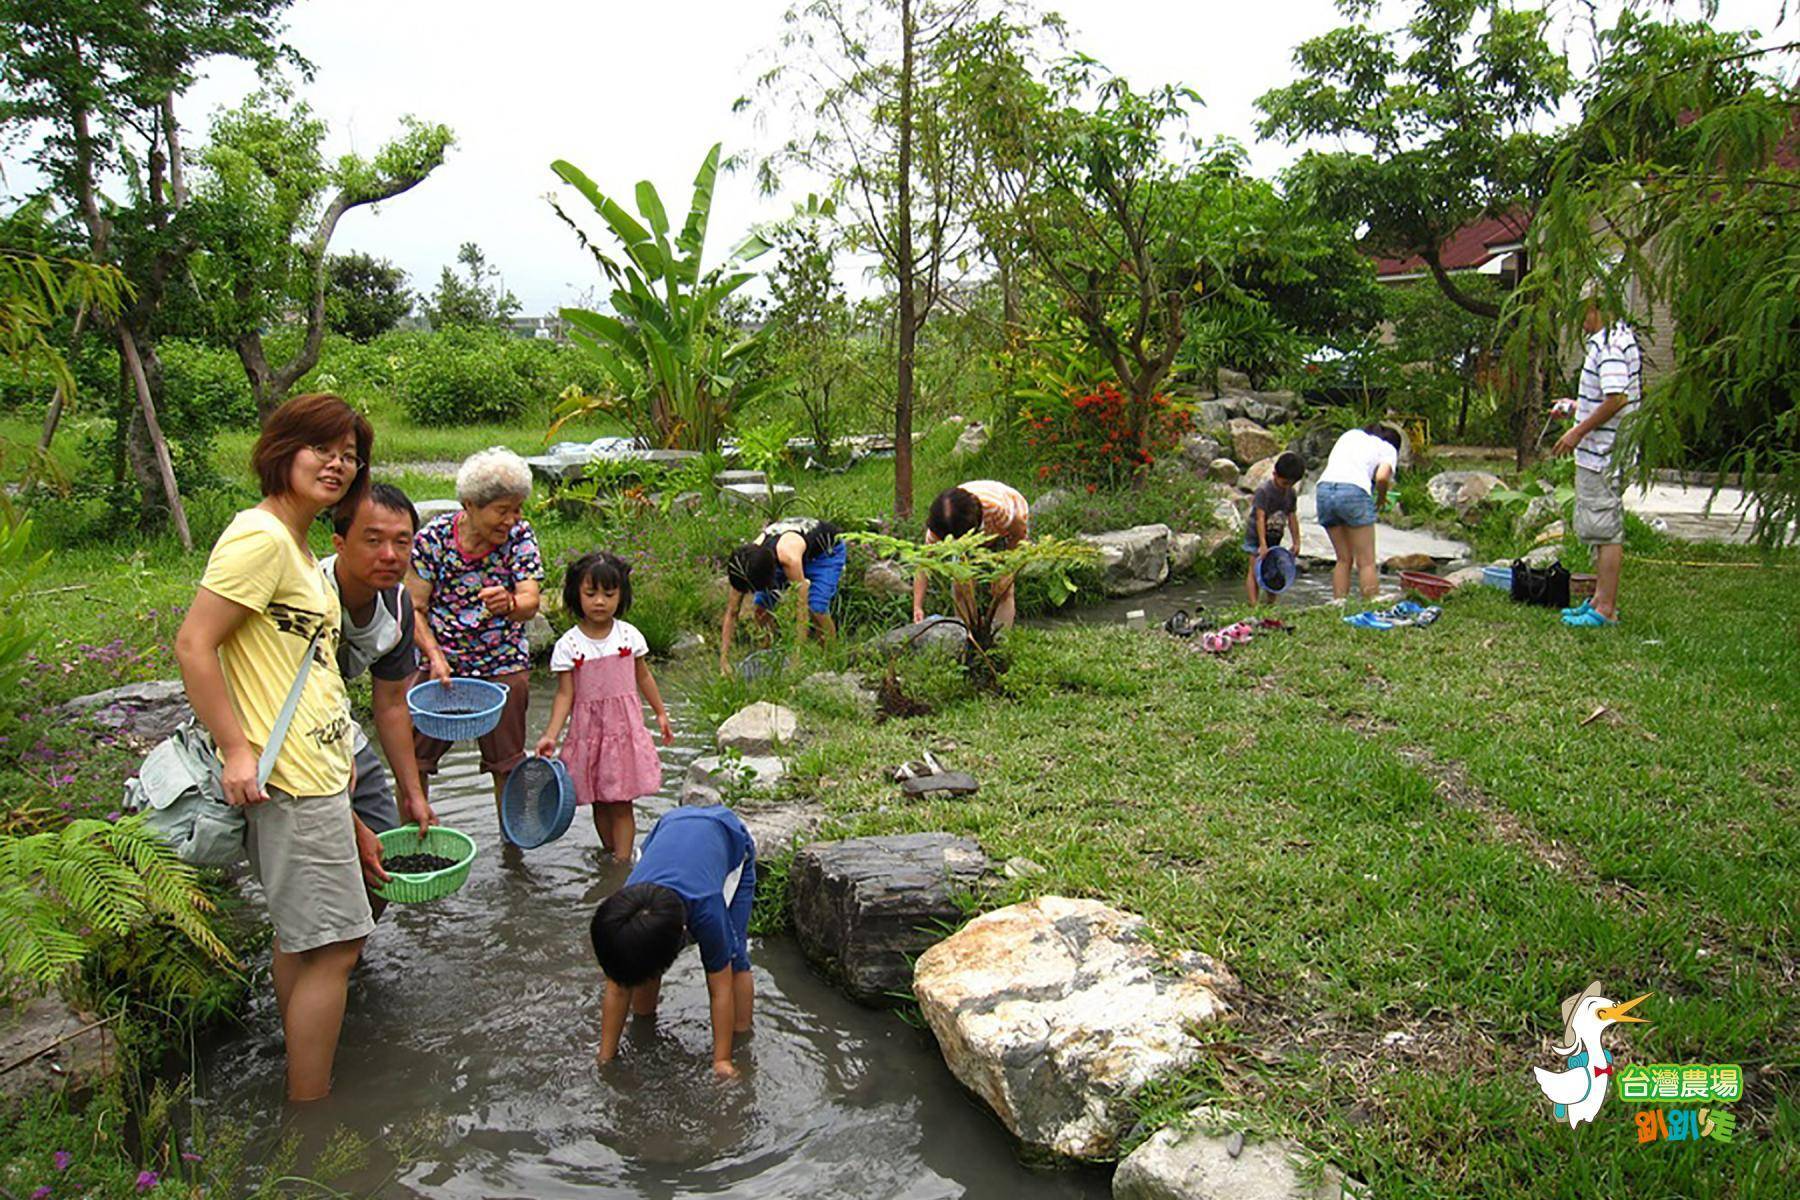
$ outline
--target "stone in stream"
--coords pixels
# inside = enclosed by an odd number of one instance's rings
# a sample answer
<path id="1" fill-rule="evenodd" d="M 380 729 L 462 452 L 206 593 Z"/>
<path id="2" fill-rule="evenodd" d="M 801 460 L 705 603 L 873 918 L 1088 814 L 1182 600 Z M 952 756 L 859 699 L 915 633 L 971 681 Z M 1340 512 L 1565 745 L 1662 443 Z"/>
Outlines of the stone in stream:
<path id="1" fill-rule="evenodd" d="M 952 1073 L 991 1109 L 1033 1155 L 1090 1160 L 1110 1158 L 1137 1117 L 1130 1098 L 1151 1080 L 1186 1069 L 1202 1057 L 1198 1028 L 1225 1017 L 1238 982 L 1222 964 L 1195 952 L 1164 956 L 1148 942 L 1143 919 L 1094 900 L 1049 896 L 986 913 L 919 956 L 913 990 Z"/>
<path id="2" fill-rule="evenodd" d="M 1081 535 L 1081 540 L 1100 549 L 1101 584 L 1108 596 L 1129 596 L 1154 589 L 1167 580 L 1169 572 L 1169 547 L 1171 531 L 1167 525 L 1159 523 L 1103 533 Z"/>
<path id="3" fill-rule="evenodd" d="M 794 742 L 798 729 L 798 718 L 791 709 L 767 702 L 755 702 L 738 711 L 718 727 L 714 738 L 720 752 L 735 750 L 746 756 L 764 756 L 772 754 L 778 745 Z"/>
<path id="4" fill-rule="evenodd" d="M 755 795 L 772 793 L 785 775 L 785 764 L 780 758 L 772 756 L 745 756 L 728 765 L 724 755 L 709 755 L 696 758 L 690 763 L 679 794 L 679 803 L 686 805 L 705 805 L 723 803 L 728 793 L 739 791 Z"/>
<path id="5" fill-rule="evenodd" d="M 135 743 L 147 745 L 163 740 L 192 715 L 183 684 L 178 680 L 160 680 L 126 685 L 74 698 L 57 707 L 54 715 L 59 723 L 85 722 L 91 726 L 108 730 Z"/>
<path id="6" fill-rule="evenodd" d="M 1205 549 L 1205 540 L 1201 535 L 1183 532 L 1178 532 L 1171 535 L 1169 553 L 1169 567 L 1172 575 L 1184 574 L 1192 570 Z"/>
<path id="7" fill-rule="evenodd" d="M 941 927 L 962 919 L 955 893 L 975 888 L 988 868 L 988 860 L 975 841 L 940 831 L 811 843 L 796 854 L 789 872 L 789 893 L 796 939 L 809 960 L 855 999 L 866 1004 L 890 1004 L 910 986 L 913 959 L 941 937 Z"/>
<path id="8" fill-rule="evenodd" d="M 1435 570 L 1438 564 L 1436 559 L 1429 555 L 1418 553 L 1399 554 L 1388 557 L 1382 563 L 1383 569 L 1391 573 L 1398 573 L 1404 571 L 1431 572 Z"/>
<path id="9" fill-rule="evenodd" d="M 1234 417 L 1228 423 L 1234 455 L 1240 463 L 1247 465 L 1278 454 L 1281 446 L 1269 431 L 1256 422 L 1242 417 Z"/>
<path id="10" fill-rule="evenodd" d="M 1240 1133 L 1217 1135 L 1194 1129 L 1184 1132 L 1169 1126 L 1154 1135 L 1119 1163 L 1113 1179 L 1113 1200 L 1340 1200 L 1361 1195 L 1362 1188 L 1326 1165 L 1315 1183 L 1307 1178 L 1304 1166 L 1308 1157 L 1302 1147 L 1283 1139 L 1247 1143 Z"/>

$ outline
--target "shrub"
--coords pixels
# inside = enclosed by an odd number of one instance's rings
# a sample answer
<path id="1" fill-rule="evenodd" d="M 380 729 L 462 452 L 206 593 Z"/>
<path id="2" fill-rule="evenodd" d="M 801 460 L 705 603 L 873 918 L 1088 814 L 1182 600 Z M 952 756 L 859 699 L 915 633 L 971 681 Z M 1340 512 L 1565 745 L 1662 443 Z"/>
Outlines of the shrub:
<path id="1" fill-rule="evenodd" d="M 421 426 L 509 422 L 524 415 L 532 395 L 531 379 L 505 351 L 503 334 L 489 334 L 452 328 L 417 343 L 417 352 L 405 361 L 398 371 L 402 402 L 413 421 Z"/>
<path id="2" fill-rule="evenodd" d="M 1099 485 L 1116 484 L 1141 474 L 1192 426 L 1191 413 L 1160 393 L 1150 399 L 1141 440 L 1136 434 L 1132 400 L 1110 381 L 1087 391 L 1072 388 L 1060 393 L 1038 393 L 1019 413 L 1024 442 L 1038 461 L 1037 473 L 1040 480 L 1065 480 Z"/>

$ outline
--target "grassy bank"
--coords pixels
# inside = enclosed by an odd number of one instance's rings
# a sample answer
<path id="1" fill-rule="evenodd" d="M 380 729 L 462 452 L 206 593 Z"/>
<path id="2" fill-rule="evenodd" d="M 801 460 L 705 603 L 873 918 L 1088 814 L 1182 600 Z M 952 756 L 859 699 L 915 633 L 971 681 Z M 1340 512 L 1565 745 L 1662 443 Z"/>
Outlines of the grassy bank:
<path id="1" fill-rule="evenodd" d="M 1294 1136 L 1389 1195 L 1777 1195 L 1799 1163 L 1793 1102 L 1797 851 L 1794 748 L 1800 669 L 1790 602 L 1800 560 L 1790 555 L 1773 569 L 1692 568 L 1632 560 L 1623 583 L 1627 625 L 1594 637 L 1483 589 L 1453 598 L 1437 626 L 1381 632 L 1348 629 L 1328 609 L 1299 614 L 1299 633 L 1264 637 L 1220 660 L 1161 636 L 1073 627 L 1019 632 L 1003 697 L 971 696 L 944 677 L 916 682 L 932 713 L 873 725 L 830 710 L 808 714 L 816 733 L 798 763 L 798 787 L 827 806 L 847 834 L 944 828 L 975 835 L 994 858 L 1027 855 L 1047 870 L 1014 886 L 1014 898 L 1051 893 L 1099 897 L 1148 916 L 1162 939 L 1224 959 L 1247 985 L 1240 1020 L 1213 1036 L 1204 1066 L 1144 1100 L 1151 1127 L 1196 1104 L 1221 1104 Z M 1616 999 L 1649 991 L 1648 1023 L 1615 1040 L 1630 1062 L 1739 1062 L 1751 1078 L 1733 1145 L 1638 1146 L 1629 1105 L 1613 1104 L 1578 1138 L 1551 1122 L 1530 1067 L 1551 1065 L 1546 1039 L 1560 1033 L 1558 1002 L 1598 978 Z M 930 748 L 983 782 L 971 799 L 901 803 L 883 768 Z M 1686 561 L 1729 555 L 1684 546 Z"/>

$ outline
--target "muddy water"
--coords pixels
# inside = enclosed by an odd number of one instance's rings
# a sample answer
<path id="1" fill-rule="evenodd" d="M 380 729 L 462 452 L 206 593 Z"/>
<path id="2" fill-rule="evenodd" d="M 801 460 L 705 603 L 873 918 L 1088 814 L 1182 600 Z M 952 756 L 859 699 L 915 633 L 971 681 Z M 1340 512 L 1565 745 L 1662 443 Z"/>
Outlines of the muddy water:
<path id="1" fill-rule="evenodd" d="M 1206 615 L 1218 625 L 1228 624 L 1251 613 L 1241 575 L 1230 579 L 1202 582 L 1184 581 L 1135 596 L 1109 600 L 1091 606 L 1071 606 L 1038 619 L 1055 623 L 1070 621 L 1088 624 L 1122 624 L 1132 611 L 1144 611 L 1148 628 L 1155 631 L 1177 610 Z M 1273 604 L 1260 606 L 1256 615 L 1282 617 L 1284 612 L 1326 604 L 1332 600 L 1331 572 L 1328 567 L 1303 573 Z M 1401 597 L 1397 579 L 1382 578 L 1381 603 Z M 1350 612 L 1361 606 L 1353 583 Z"/>
<path id="2" fill-rule="evenodd" d="M 711 1078 L 709 1021 L 698 956 L 686 950 L 668 977 L 658 1019 L 628 1029 L 623 1053 L 603 1074 L 596 1069 L 599 979 L 585 930 L 595 904 L 622 882 L 622 870 L 600 864 L 597 837 L 584 812 L 563 840 L 507 862 L 498 850 L 490 785 L 475 769 L 472 746 L 448 754 L 432 800 L 445 822 L 474 834 L 481 849 L 466 886 L 437 904 L 391 907 L 374 934 L 351 985 L 332 1098 L 299 1114 L 283 1109 L 280 1029 L 272 993 L 265 983 L 245 1029 L 208 1053 L 198 1085 L 206 1119 L 256 1130 L 261 1154 L 276 1140 L 276 1126 L 298 1127 L 313 1148 L 336 1126 L 348 1127 L 374 1143 L 368 1167 L 336 1185 L 385 1197 L 908 1197 L 1100 1197 L 1109 1191 L 1100 1175 L 1044 1175 L 1020 1168 L 1003 1129 L 957 1088 L 927 1034 L 888 1014 L 861 1009 L 816 979 L 786 940 L 752 940 L 757 1005 L 755 1033 L 736 1054 L 743 1078 L 730 1086 Z M 671 704 L 681 743 L 664 751 L 665 793 L 639 805 L 640 836 L 670 803 L 688 761 L 705 749 L 678 701 Z M 435 1125 L 430 1149 L 411 1165 L 397 1166 L 390 1145 L 421 1119 Z M 552 689 L 533 689 L 532 732 L 541 729 Z"/>

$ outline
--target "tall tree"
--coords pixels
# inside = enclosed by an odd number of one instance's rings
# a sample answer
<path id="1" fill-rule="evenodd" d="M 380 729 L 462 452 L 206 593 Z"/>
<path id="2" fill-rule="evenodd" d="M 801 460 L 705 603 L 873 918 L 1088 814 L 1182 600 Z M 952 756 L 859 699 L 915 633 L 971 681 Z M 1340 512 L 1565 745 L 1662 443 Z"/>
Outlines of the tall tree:
<path id="1" fill-rule="evenodd" d="M 1646 19 L 1631 6 L 1599 37 L 1597 67 L 1582 88 L 1583 116 L 1562 143 L 1532 232 L 1539 270 L 1514 296 L 1510 354 L 1517 362 L 1534 338 L 1573 337 L 1583 308 L 1576 296 L 1587 280 L 1603 280 L 1616 310 L 1641 320 L 1653 314 L 1673 328 L 1673 363 L 1646 390 L 1638 416 L 1622 433 L 1641 476 L 1660 466 L 1689 467 L 1697 459 L 1738 474 L 1759 505 L 1753 534 L 1768 547 L 1787 543 L 1800 523 L 1800 90 L 1792 84 L 1800 57 L 1800 40 L 1757 46 L 1751 34 L 1719 30 L 1709 22 L 1661 22 Z"/>
<path id="2" fill-rule="evenodd" d="M 1445 296 L 1477 316 L 1498 317 L 1500 307 L 1460 287 L 1439 256 L 1444 241 L 1482 216 L 1530 216 L 1542 199 L 1545 164 L 1553 143 L 1538 127 L 1549 122 L 1574 81 L 1565 58 L 1550 42 L 1545 10 L 1515 7 L 1503 0 L 1414 0 L 1411 19 L 1399 28 L 1375 28 L 1370 23 L 1382 6 L 1374 0 L 1339 0 L 1339 8 L 1352 23 L 1299 45 L 1293 56 L 1301 78 L 1260 98 L 1262 136 L 1287 139 L 1332 138 L 1350 142 L 1352 149 L 1307 152 L 1289 173 L 1289 187 L 1340 220 L 1367 225 L 1366 247 L 1375 254 L 1421 258 Z M 1516 448 L 1522 465 L 1536 441 L 1542 366 L 1554 357 L 1554 348 L 1538 345 L 1515 395 Z"/>
<path id="3" fill-rule="evenodd" d="M 357 342 L 366 343 L 397 327 L 412 309 L 415 299 L 408 288 L 406 272 L 391 262 L 359 251 L 343 255 L 331 255 L 327 261 L 326 322 L 332 331 Z"/>
<path id="4" fill-rule="evenodd" d="M 460 245 L 457 260 L 469 276 L 466 281 L 447 266 L 442 269 L 438 286 L 424 306 L 424 312 L 433 328 L 468 328 L 491 327 L 505 324 L 521 307 L 515 296 L 505 288 L 500 271 L 489 264 L 484 253 L 475 242 Z"/>
<path id="5" fill-rule="evenodd" d="M 944 120 L 937 102 L 950 64 L 946 57 L 955 30 L 979 17 L 980 0 L 810 0 L 789 10 L 777 62 L 759 81 L 770 102 L 788 104 L 803 115 L 809 127 L 770 154 L 758 167 L 764 190 L 774 190 L 784 169 L 796 167 L 833 181 L 853 247 L 877 254 L 895 289 L 895 516 L 909 518 L 913 509 L 912 427 L 916 387 L 916 356 L 919 333 L 977 243 L 964 211 L 970 163 L 957 131 Z"/>
<path id="6" fill-rule="evenodd" d="M 208 143 L 202 152 L 194 200 L 198 222 L 206 233 L 204 252 L 196 255 L 190 273 L 215 316 L 218 332 L 230 342 L 243 364 L 260 415 L 265 416 L 286 399 L 294 384 L 317 364 L 326 327 L 327 247 L 340 221 L 350 211 L 397 197 L 420 184 L 440 164 L 453 137 L 447 127 L 404 118 L 404 132 L 368 159 L 350 153 L 328 165 L 320 148 L 327 129 L 304 103 L 286 106 L 279 91 L 265 91 L 216 116 Z M 283 363 L 270 363 L 262 333 L 297 309 L 302 315 L 305 333 L 294 355 Z"/>
<path id="7" fill-rule="evenodd" d="M 80 4 L 44 3 L 40 0 L 0 0 L 0 125 L 36 145 L 30 160 L 44 171 L 59 201 L 77 216 L 87 234 L 89 260 L 119 266 L 132 289 L 132 302 L 102 326 L 119 347 L 124 379 L 136 406 L 119 418 L 129 424 L 126 456 L 144 497 L 147 518 L 165 509 L 185 548 L 192 545 L 168 447 L 157 419 L 161 369 L 155 354 L 156 321 L 171 282 L 182 275 L 202 236 L 187 215 L 189 195 L 177 102 L 206 61 L 222 57 L 247 61 L 268 73 L 284 61 L 304 64 L 281 40 L 279 19 L 290 0 L 89 0 Z"/>

